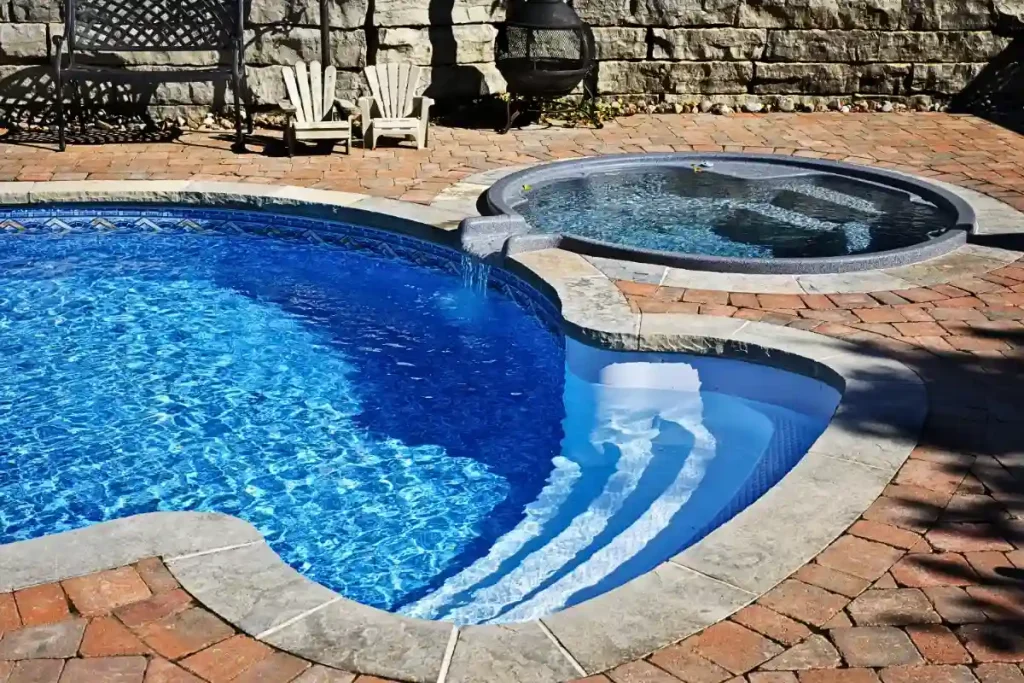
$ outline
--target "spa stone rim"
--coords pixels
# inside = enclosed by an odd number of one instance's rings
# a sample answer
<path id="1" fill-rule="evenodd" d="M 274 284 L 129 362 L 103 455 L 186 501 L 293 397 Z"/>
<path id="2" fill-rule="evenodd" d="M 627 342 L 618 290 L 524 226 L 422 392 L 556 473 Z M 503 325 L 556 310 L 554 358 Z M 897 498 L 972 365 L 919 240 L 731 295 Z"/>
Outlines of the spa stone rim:
<path id="1" fill-rule="evenodd" d="M 770 164 L 840 175 L 917 194 L 955 215 L 955 226 L 942 235 L 911 246 L 886 251 L 842 256 L 770 259 L 727 257 L 629 247 L 570 234 L 554 236 L 560 246 L 587 255 L 637 261 L 686 269 L 749 274 L 820 274 L 855 272 L 909 265 L 946 254 L 967 243 L 967 235 L 975 231 L 977 218 L 973 207 L 959 195 L 912 175 L 840 162 L 770 154 L 696 153 L 613 154 L 612 155 L 551 162 L 516 172 L 497 181 L 485 192 L 484 208 L 490 215 L 503 215 L 525 226 L 525 220 L 515 207 L 523 201 L 523 188 L 540 186 L 559 180 L 583 177 L 595 173 L 663 168 L 691 168 L 701 162 L 711 160 Z M 470 218 L 468 230 L 475 222 Z"/>

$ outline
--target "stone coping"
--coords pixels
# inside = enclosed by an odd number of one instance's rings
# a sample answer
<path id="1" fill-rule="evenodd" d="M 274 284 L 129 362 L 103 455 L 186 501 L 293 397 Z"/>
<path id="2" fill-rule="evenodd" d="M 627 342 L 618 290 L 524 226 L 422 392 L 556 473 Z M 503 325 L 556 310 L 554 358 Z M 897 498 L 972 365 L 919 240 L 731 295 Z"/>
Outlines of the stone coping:
<path id="1" fill-rule="evenodd" d="M 394 679 L 429 683 L 514 680 L 563 681 L 599 672 L 676 642 L 729 616 L 780 582 L 831 543 L 875 500 L 914 448 L 928 408 L 923 381 L 903 364 L 821 335 L 753 322 L 688 315 L 635 313 L 612 281 L 592 261 L 572 252 L 548 249 L 511 256 L 507 266 L 560 305 L 568 335 L 606 348 L 726 356 L 777 366 L 818 378 L 844 390 L 833 421 L 792 471 L 753 504 L 700 541 L 648 573 L 598 597 L 536 621 L 509 625 L 456 627 L 449 623 L 411 619 L 355 603 L 309 580 L 282 562 L 249 523 L 217 513 L 165 512 L 145 514 L 0 547 L 0 591 L 10 591 L 121 566 L 151 556 L 162 556 L 183 587 L 209 608 L 241 630 L 279 648 L 329 666 Z M 249 187 L 195 182 L 176 189 L 121 182 L 104 187 L 55 188 L 39 182 L 28 188 L 0 184 L 0 203 L 13 194 L 32 202 L 81 200 L 163 201 L 176 193 L 200 204 L 279 205 L 356 220 L 345 209 L 376 212 L 363 197 L 315 191 L 308 201 L 278 187 L 247 195 Z M 450 226 L 446 213 L 389 202 L 396 214 L 377 214 L 369 225 L 422 233 L 435 229 L 406 220 L 409 212 Z"/>
<path id="2" fill-rule="evenodd" d="M 0 182 L 0 205 L 30 205 L 56 203 L 80 204 L 93 202 L 139 204 L 173 203 L 194 206 L 255 209 L 280 209 L 300 215 L 319 218 L 330 218 L 411 235 L 454 246 L 453 231 L 467 214 L 460 211 L 355 193 L 321 190 L 296 186 L 204 181 L 161 181 L 86 181 Z"/>
<path id="3" fill-rule="evenodd" d="M 996 235 L 1024 233 L 1024 214 L 1003 202 L 976 191 L 941 181 L 924 178 L 888 169 L 885 174 L 932 185 L 970 207 L 974 213 L 975 227 L 972 241 L 943 254 L 913 264 L 842 273 L 802 274 L 740 273 L 688 269 L 615 256 L 583 255 L 610 277 L 663 286 L 768 294 L 835 294 L 901 290 L 943 284 L 955 279 L 979 276 L 1013 263 L 1018 255 L 1014 252 L 982 244 L 986 239 Z M 531 167 L 521 165 L 470 176 L 439 194 L 431 206 L 476 215 L 485 192 L 504 178 Z M 562 236 L 513 236 L 509 244 L 510 250 L 530 249 L 534 243 L 544 247 L 571 246 Z"/>
<path id="4" fill-rule="evenodd" d="M 600 174 L 614 174 L 667 169 L 687 170 L 743 179 L 784 178 L 814 174 L 844 177 L 919 195 L 953 217 L 953 227 L 942 234 L 905 247 L 868 253 L 821 257 L 778 258 L 774 259 L 719 256 L 694 252 L 655 250 L 566 233 L 560 235 L 559 246 L 583 254 L 708 271 L 753 274 L 833 274 L 902 266 L 941 256 L 966 243 L 968 233 L 974 231 L 976 219 L 972 206 L 958 195 L 914 176 L 862 165 L 784 155 L 722 152 L 671 152 L 665 153 L 607 155 L 547 163 L 506 176 L 493 185 L 484 196 L 484 208 L 487 215 L 505 215 L 515 224 L 508 237 L 530 231 L 529 224 L 517 208 L 530 200 L 527 191 L 563 181 Z M 473 219 L 462 225 L 467 234 L 476 226 Z"/>

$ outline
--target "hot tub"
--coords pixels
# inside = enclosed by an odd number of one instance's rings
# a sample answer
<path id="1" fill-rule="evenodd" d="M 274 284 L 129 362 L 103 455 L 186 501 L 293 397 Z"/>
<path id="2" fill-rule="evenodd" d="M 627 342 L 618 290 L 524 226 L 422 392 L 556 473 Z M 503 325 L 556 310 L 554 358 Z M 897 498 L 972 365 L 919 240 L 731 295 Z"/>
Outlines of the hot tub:
<path id="1" fill-rule="evenodd" d="M 540 165 L 503 178 L 486 192 L 484 205 L 490 217 L 465 220 L 462 229 L 463 246 L 479 255 L 556 246 L 586 254 L 700 270 L 745 273 L 781 273 L 794 274 L 844 272 L 900 266 L 940 256 L 964 244 L 975 223 L 974 211 L 964 200 L 931 183 L 903 174 L 843 163 L 770 155 L 709 154 L 652 154 L 591 158 Z"/>

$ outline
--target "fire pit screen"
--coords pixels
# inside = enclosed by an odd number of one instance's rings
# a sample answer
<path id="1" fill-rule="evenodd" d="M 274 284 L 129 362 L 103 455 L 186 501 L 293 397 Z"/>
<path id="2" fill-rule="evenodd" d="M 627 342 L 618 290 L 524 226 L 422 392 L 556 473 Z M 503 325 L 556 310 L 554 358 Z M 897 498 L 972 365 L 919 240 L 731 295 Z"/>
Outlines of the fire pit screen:
<path id="1" fill-rule="evenodd" d="M 500 27 L 495 46 L 495 64 L 509 85 L 508 121 L 501 132 L 506 132 L 524 111 L 535 110 L 545 101 L 549 103 L 571 94 L 590 72 L 594 63 L 594 45 L 592 32 L 571 7 L 561 0 L 513 0 L 509 7 L 505 23 Z M 594 116 L 593 97 L 584 85 L 584 98 L 590 105 L 589 117 L 599 125 Z"/>

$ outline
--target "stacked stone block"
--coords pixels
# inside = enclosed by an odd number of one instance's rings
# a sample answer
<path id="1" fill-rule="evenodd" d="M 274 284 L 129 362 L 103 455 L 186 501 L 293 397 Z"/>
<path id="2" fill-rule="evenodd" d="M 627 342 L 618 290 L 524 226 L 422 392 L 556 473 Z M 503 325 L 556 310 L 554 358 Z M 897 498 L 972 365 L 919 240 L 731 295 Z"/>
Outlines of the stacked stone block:
<path id="1" fill-rule="evenodd" d="M 596 88 L 601 95 L 648 95 L 671 102 L 710 96 L 735 98 L 784 95 L 839 97 L 903 97 L 919 94 L 946 98 L 960 91 L 1011 44 L 1015 33 L 1024 28 L 1024 0 L 575 0 L 576 9 L 594 28 L 597 50 Z M 368 63 L 406 61 L 432 67 L 430 94 L 440 99 L 503 92 L 504 84 L 492 61 L 495 24 L 505 16 L 502 0 L 330 0 L 331 61 L 339 68 L 340 94 L 355 98 L 364 87 L 360 69 Z M 320 58 L 319 0 L 251 0 L 246 38 L 250 85 L 260 106 L 274 105 L 285 97 L 279 65 Z M 0 0 L 0 102 L 32 82 L 38 96 L 46 90 L 45 74 L 53 37 L 62 30 L 59 0 Z M 230 96 L 202 83 L 161 85 L 148 103 L 152 105 L 205 107 L 230 100 Z M 216 54 L 137 53 L 122 55 L 126 64 L 159 68 L 174 65 L 198 67 L 223 57 Z"/>

